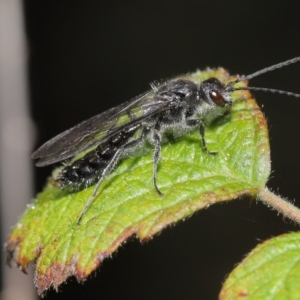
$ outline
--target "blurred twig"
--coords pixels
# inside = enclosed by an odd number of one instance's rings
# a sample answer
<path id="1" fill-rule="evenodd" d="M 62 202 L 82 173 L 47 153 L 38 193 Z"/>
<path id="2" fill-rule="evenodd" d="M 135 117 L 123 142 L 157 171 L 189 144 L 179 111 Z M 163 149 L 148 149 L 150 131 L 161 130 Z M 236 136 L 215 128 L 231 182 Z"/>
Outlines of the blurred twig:
<path id="1" fill-rule="evenodd" d="M 0 166 L 1 225 L 1 244 L 2 246 L 11 228 L 16 222 L 32 196 L 32 177 L 31 162 L 29 161 L 32 138 L 32 128 L 28 111 L 28 103 L 25 43 L 24 30 L 23 9 L 21 0 L 0 0 L 0 154 Z M 29 276 L 25 276 L 17 268 L 9 269 L 2 261 L 2 289 L 0 297 L 3 300 L 28 299 L 35 299 L 36 295 L 33 288 L 32 271 Z M 2 256 L 2 260 L 6 259 Z"/>

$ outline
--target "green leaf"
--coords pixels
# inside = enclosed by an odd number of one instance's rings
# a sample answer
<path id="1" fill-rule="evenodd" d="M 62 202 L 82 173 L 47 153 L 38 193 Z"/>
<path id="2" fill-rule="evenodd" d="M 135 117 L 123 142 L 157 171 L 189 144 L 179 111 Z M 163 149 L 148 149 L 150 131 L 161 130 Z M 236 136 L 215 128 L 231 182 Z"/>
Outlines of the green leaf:
<path id="1" fill-rule="evenodd" d="M 13 231 L 7 243 L 7 249 L 11 259 L 24 269 L 31 262 L 36 260 L 36 284 L 39 294 L 51 287 L 56 288 L 70 276 L 74 275 L 79 280 L 83 280 L 94 270 L 130 236 L 135 235 L 141 240 L 147 240 L 167 226 L 192 214 L 196 211 L 215 203 L 233 199 L 245 194 L 256 195 L 264 187 L 270 172 L 270 158 L 267 126 L 263 115 L 248 92 L 238 90 L 234 95 L 234 104 L 228 113 L 220 115 L 206 126 L 206 142 L 209 150 L 218 152 L 217 156 L 207 154 L 202 150 L 198 130 L 163 145 L 158 173 L 158 186 L 164 194 L 161 198 L 155 191 L 152 184 L 152 150 L 143 156 L 124 159 L 102 184 L 97 197 L 85 215 L 80 225 L 75 224 L 94 187 L 73 193 L 67 193 L 48 184 L 43 192 L 39 194 L 36 201 L 27 210 Z M 224 82 L 233 80 L 224 69 L 217 69 L 188 75 L 185 77 L 198 82 L 213 76 Z"/>
<path id="2" fill-rule="evenodd" d="M 290 233 L 269 240 L 256 247 L 238 266 L 229 276 L 224 284 L 223 288 L 220 295 L 220 299 L 224 300 L 245 299 L 266 300 L 270 299 L 275 300 L 283 300 L 300 299 L 300 291 L 299 287 L 300 277 L 300 233 Z"/>

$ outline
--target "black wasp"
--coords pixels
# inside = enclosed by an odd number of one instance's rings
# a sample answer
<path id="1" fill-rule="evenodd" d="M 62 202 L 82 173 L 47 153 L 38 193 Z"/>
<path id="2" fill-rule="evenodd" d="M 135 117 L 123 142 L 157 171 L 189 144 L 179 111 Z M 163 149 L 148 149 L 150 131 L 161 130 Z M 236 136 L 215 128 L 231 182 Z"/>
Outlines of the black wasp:
<path id="1" fill-rule="evenodd" d="M 213 111 L 220 115 L 220 110 L 224 110 L 232 105 L 232 92 L 239 90 L 258 90 L 274 92 L 300 97 L 298 94 L 273 89 L 249 87 L 233 87 L 238 83 L 252 78 L 275 69 L 280 68 L 299 61 L 300 57 L 296 58 L 283 62 L 239 78 L 227 84 L 223 84 L 217 78 L 210 78 L 200 83 L 196 83 L 183 77 L 179 77 L 159 85 L 153 85 L 151 90 L 133 99 L 93 117 L 62 133 L 48 141 L 32 154 L 32 158 L 38 159 L 36 165 L 40 167 L 66 160 L 73 157 L 82 152 L 88 152 L 84 156 L 66 164 L 52 180 L 53 184 L 63 189 L 69 187 L 74 190 L 78 190 L 96 183 L 94 190 L 84 207 L 78 219 L 78 224 L 96 196 L 99 186 L 106 177 L 110 173 L 121 158 L 136 151 L 136 149 L 144 146 L 146 141 L 150 142 L 154 147 L 153 162 L 153 185 L 158 194 L 162 195 L 157 185 L 157 168 L 160 157 L 162 140 L 166 132 L 183 134 L 197 127 L 199 131 L 203 150 L 209 154 L 218 154 L 207 150 L 205 139 L 205 133 L 204 118 Z"/>

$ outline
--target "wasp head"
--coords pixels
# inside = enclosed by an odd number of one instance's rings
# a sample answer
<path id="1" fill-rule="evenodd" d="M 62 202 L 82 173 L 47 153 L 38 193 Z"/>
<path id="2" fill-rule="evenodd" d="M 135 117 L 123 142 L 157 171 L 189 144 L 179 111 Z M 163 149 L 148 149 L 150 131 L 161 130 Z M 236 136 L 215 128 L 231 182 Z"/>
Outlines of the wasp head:
<path id="1" fill-rule="evenodd" d="M 231 98 L 231 94 L 226 85 L 222 84 L 218 79 L 214 78 L 209 78 L 201 83 L 199 92 L 200 96 L 201 99 L 207 103 L 213 106 L 223 107 L 230 106 L 232 103 Z"/>

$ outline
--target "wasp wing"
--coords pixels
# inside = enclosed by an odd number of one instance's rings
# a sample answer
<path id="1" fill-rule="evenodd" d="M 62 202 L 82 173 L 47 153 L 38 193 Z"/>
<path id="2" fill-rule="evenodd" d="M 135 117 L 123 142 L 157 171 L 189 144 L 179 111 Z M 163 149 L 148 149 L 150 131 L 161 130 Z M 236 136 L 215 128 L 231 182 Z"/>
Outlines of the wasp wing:
<path id="1" fill-rule="evenodd" d="M 154 91 L 151 90 L 133 99 L 119 105 L 89 119 L 56 136 L 44 144 L 32 154 L 32 158 L 38 159 L 36 165 L 41 167 L 55 163 L 72 157 L 81 152 L 105 142 L 110 137 L 126 127 L 138 122 L 163 110 L 167 109 L 168 106 L 166 101 L 160 101 L 155 99 L 154 95 Z"/>

